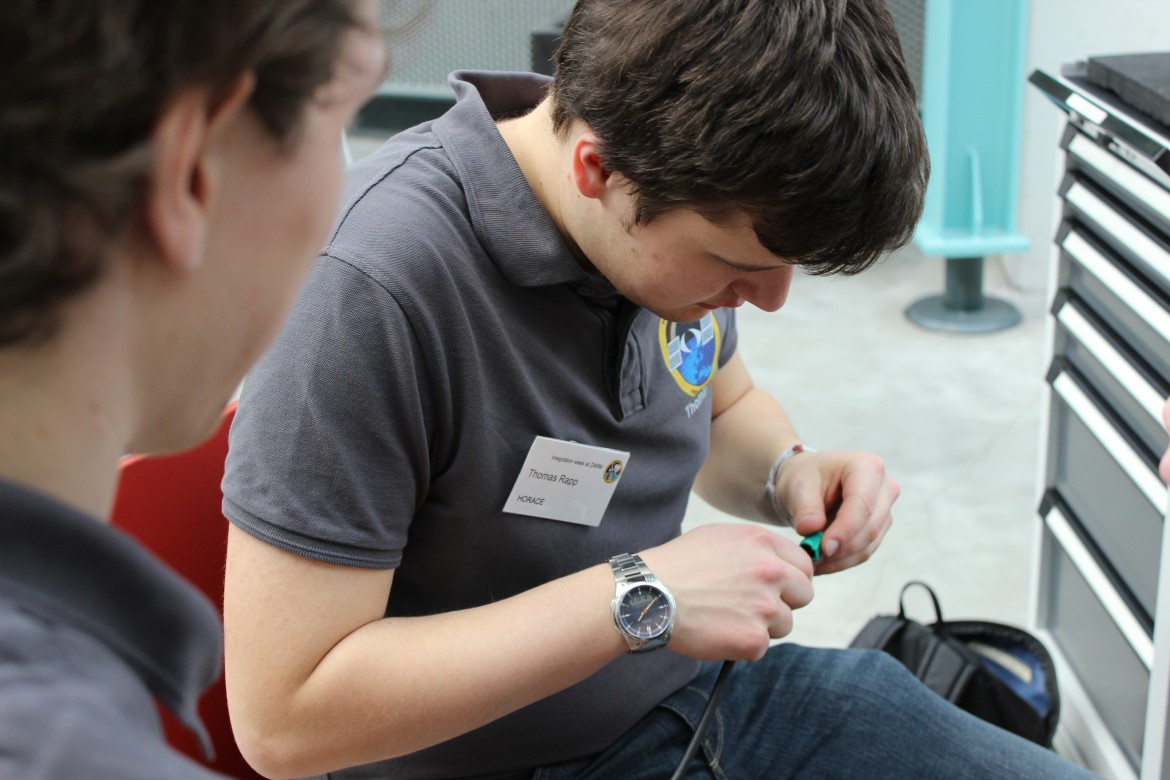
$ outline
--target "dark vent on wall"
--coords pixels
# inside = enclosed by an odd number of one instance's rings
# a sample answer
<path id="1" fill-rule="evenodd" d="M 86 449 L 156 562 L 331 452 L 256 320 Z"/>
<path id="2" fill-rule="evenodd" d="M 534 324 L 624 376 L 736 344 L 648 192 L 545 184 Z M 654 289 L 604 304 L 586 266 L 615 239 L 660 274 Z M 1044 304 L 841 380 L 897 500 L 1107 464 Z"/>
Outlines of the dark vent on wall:
<path id="1" fill-rule="evenodd" d="M 926 0 L 888 0 L 888 5 L 897 29 L 908 71 L 912 79 L 920 102 L 922 93 L 925 31 L 925 10 Z"/>
<path id="2" fill-rule="evenodd" d="M 562 20 L 572 6 L 572 0 L 400 0 L 394 3 L 383 0 L 380 5 L 383 34 L 392 58 L 389 76 L 375 96 L 359 115 L 355 129 L 379 133 L 393 132 L 437 116 L 453 103 L 453 95 L 446 82 L 449 72 L 460 69 L 530 71 L 534 69 L 533 31 L 549 28 L 550 20 Z"/>

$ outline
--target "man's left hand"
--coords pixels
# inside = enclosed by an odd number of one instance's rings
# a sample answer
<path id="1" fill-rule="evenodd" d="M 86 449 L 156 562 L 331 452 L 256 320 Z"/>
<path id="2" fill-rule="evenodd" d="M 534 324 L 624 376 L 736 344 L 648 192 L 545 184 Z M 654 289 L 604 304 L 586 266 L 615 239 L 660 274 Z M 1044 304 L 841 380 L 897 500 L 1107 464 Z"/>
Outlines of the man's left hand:
<path id="1" fill-rule="evenodd" d="M 791 519 L 791 526 L 804 537 L 823 530 L 822 549 L 824 557 L 815 567 L 818 574 L 831 573 L 852 567 L 869 559 L 878 548 L 892 523 L 891 507 L 901 493 L 897 482 L 887 475 L 883 461 L 873 454 L 842 451 L 803 452 L 789 459 L 782 468 L 776 484 L 777 501 Z"/>

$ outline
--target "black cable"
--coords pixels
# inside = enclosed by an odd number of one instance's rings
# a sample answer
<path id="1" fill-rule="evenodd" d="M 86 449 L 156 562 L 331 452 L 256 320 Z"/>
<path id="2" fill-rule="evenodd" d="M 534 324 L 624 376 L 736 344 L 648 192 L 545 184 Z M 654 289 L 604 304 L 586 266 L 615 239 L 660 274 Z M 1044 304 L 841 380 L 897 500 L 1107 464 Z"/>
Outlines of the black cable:
<path id="1" fill-rule="evenodd" d="M 699 747 L 702 738 L 714 713 L 719 700 L 722 696 L 725 682 L 729 676 L 734 663 L 731 659 L 723 662 L 707 703 L 695 730 L 694 734 L 682 759 L 671 780 L 682 780 L 685 776 L 687 768 L 693 759 Z"/>

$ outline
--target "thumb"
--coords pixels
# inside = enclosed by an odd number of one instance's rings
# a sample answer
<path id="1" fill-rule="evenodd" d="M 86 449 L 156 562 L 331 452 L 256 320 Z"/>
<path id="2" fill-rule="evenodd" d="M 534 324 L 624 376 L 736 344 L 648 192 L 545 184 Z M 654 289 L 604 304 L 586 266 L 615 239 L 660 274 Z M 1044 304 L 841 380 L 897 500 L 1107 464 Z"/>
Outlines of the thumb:
<path id="1" fill-rule="evenodd" d="M 825 529 L 826 525 L 826 517 L 823 511 L 816 513 L 811 511 L 798 515 L 794 515 L 793 527 L 801 537 L 806 537 Z"/>
<path id="2" fill-rule="evenodd" d="M 790 483 L 786 502 L 792 527 L 802 536 L 808 536 L 824 529 L 828 523 L 823 496 L 817 484 L 811 484 L 804 479 Z"/>

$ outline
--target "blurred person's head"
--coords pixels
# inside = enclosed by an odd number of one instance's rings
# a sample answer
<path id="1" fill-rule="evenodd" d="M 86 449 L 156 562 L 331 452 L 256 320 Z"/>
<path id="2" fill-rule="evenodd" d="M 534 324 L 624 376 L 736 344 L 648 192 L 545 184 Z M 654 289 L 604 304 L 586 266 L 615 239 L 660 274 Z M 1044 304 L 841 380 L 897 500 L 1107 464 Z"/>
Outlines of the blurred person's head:
<path id="1" fill-rule="evenodd" d="M 340 142 L 344 129 L 383 74 L 385 56 L 370 0 L 7 0 L 0 4 L 0 341 L 0 374 L 20 360 L 63 366 L 87 362 L 92 380 L 119 388 L 116 411 L 90 404 L 122 425 L 132 451 L 172 450 L 189 446 L 209 432 L 244 373 L 276 334 L 334 219 L 343 165 Z M 24 380 L 53 382 L 50 371 L 28 371 Z"/>
<path id="2" fill-rule="evenodd" d="M 909 239 L 922 210 L 929 165 L 914 87 L 906 71 L 896 31 L 884 0 L 579 0 L 567 22 L 555 60 L 556 76 L 551 92 L 554 130 L 563 140 L 586 134 L 607 174 L 619 175 L 632 198 L 626 228 L 633 231 L 672 213 L 686 210 L 742 235 L 744 248 L 757 241 L 763 252 L 817 274 L 857 273 Z M 778 284 L 760 294 L 766 309 L 783 302 Z"/>

